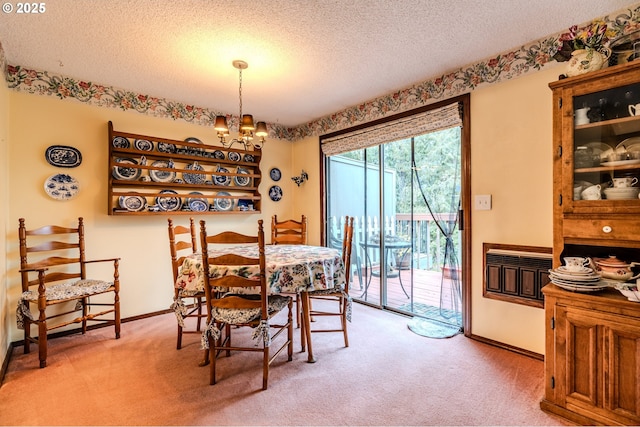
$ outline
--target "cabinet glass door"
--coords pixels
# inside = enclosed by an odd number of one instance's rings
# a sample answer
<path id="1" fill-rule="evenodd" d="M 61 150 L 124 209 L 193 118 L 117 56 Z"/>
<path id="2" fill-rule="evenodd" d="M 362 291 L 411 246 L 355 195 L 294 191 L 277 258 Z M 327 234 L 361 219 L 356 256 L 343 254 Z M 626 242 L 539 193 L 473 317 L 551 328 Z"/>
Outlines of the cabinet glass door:
<path id="1" fill-rule="evenodd" d="M 640 186 L 638 182 L 640 178 L 640 84 L 633 84 L 573 97 L 574 120 L 573 129 L 573 207 L 584 205 L 605 207 L 618 206 L 640 207 Z"/>

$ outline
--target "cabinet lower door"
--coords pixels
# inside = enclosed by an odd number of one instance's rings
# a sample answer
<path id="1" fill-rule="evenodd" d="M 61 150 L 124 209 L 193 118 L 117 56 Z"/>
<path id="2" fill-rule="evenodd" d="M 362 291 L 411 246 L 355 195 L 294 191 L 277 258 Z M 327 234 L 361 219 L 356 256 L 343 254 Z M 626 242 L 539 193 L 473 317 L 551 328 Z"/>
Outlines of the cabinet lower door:
<path id="1" fill-rule="evenodd" d="M 617 323 L 609 323 L 603 331 L 604 335 L 604 346 L 606 363 L 604 367 L 605 388 L 604 399 L 604 405 L 606 409 L 624 417 L 628 417 L 636 425 L 640 419 L 640 326 Z"/>

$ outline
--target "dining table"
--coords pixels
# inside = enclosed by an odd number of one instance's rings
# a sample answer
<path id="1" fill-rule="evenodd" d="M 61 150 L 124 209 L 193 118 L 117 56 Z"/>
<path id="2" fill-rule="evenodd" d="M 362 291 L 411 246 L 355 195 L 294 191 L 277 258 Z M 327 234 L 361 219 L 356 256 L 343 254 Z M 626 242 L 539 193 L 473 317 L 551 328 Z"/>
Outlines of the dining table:
<path id="1" fill-rule="evenodd" d="M 322 246 L 300 245 L 265 245 L 265 276 L 270 294 L 296 294 L 318 290 L 344 288 L 345 282 L 345 269 L 340 250 Z M 201 252 L 185 257 L 174 286 L 178 289 L 172 307 L 180 324 L 184 324 L 182 316 L 186 311 L 183 299 L 193 296 L 204 291 L 205 285 L 205 279 Z M 252 258 L 258 258 L 258 247 L 255 243 L 246 245 L 220 246 L 209 248 L 208 253 L 209 257 L 217 256 L 225 254 L 234 254 Z M 259 266 L 235 267 L 210 265 L 208 274 L 212 277 L 220 277 L 226 274 L 234 274 L 230 269 L 243 269 L 243 275 L 248 273 L 249 277 L 259 277 Z M 238 290 L 245 293 L 259 293 L 259 287 Z M 311 349 L 311 343 L 308 339 L 306 345 Z"/>

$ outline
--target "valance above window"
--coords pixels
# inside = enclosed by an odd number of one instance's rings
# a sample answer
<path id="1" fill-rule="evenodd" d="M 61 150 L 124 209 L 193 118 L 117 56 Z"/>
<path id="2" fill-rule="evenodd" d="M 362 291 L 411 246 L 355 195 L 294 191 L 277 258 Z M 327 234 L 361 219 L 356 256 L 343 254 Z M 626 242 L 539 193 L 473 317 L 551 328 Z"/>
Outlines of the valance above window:
<path id="1" fill-rule="evenodd" d="M 325 139 L 321 138 L 321 145 L 323 153 L 328 156 L 334 155 L 375 146 L 424 134 L 463 125 L 458 101 L 445 106 L 393 119 L 367 127 L 339 134 Z"/>

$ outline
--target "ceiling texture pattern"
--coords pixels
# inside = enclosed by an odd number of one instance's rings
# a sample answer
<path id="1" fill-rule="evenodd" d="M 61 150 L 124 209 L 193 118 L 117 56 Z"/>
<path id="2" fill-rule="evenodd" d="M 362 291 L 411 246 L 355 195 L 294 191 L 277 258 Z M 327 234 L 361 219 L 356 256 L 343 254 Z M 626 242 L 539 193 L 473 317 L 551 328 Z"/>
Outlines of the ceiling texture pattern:
<path id="1" fill-rule="evenodd" d="M 500 53 L 516 51 L 528 43 L 566 31 L 571 25 L 580 24 L 617 12 L 639 8 L 627 0 L 535 0 L 450 0 L 445 2 L 433 0 L 262 0 L 258 2 L 205 0 L 54 0 L 45 3 L 46 11 L 36 14 L 1 13 L 0 18 L 0 41 L 6 64 L 55 76 L 62 76 L 195 106 L 204 112 L 202 123 L 207 123 L 212 114 L 238 115 L 238 74 L 231 64 L 234 59 L 246 60 L 250 67 L 243 72 L 243 110 L 273 127 L 294 128 L 316 122 L 315 128 L 305 133 L 334 130 L 337 125 L 325 119 L 337 113 L 493 58 Z"/>

